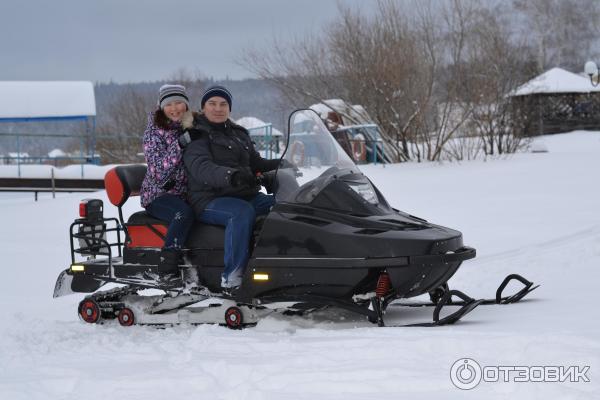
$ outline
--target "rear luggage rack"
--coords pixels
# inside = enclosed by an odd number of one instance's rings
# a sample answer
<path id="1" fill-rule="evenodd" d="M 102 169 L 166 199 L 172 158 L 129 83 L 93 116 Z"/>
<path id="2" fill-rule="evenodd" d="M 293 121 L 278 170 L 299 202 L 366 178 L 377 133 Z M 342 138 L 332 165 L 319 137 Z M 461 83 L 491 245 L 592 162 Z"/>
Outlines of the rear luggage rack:
<path id="1" fill-rule="evenodd" d="M 72 264 L 76 264 L 76 254 L 80 256 L 86 256 L 90 259 L 94 259 L 98 256 L 104 256 L 108 258 L 110 277 L 114 279 L 114 271 L 112 263 L 113 255 L 112 247 L 117 247 L 117 255 L 122 258 L 122 249 L 123 243 L 121 239 L 121 232 L 123 229 L 117 218 L 102 218 L 91 220 L 84 218 L 74 220 L 70 227 L 70 237 L 71 259 Z M 116 242 L 109 242 L 106 235 L 116 231 Z M 78 243 L 76 247 L 76 239 Z"/>

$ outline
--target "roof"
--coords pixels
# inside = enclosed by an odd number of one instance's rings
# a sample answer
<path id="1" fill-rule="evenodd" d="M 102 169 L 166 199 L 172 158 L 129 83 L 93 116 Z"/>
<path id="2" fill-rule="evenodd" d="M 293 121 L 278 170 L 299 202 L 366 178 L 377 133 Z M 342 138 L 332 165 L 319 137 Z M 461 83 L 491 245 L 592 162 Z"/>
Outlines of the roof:
<path id="1" fill-rule="evenodd" d="M 327 99 L 320 103 L 314 104 L 308 107 L 318 113 L 322 119 L 327 119 L 329 112 L 334 111 L 341 114 L 345 122 L 358 123 L 358 124 L 365 123 L 372 123 L 372 120 L 362 105 L 352 105 L 341 99 Z M 354 120 L 352 121 L 347 121 L 347 115 Z"/>
<path id="2" fill-rule="evenodd" d="M 250 131 L 250 136 L 262 136 L 266 135 L 266 126 L 272 126 L 272 124 L 269 124 L 255 117 L 242 117 L 236 121 L 237 124 L 242 126 Z M 283 136 L 283 134 L 278 130 L 274 128 L 271 128 L 271 136 Z"/>
<path id="3" fill-rule="evenodd" d="M 0 81 L 0 121 L 8 122 L 27 120 L 77 119 L 81 119 L 96 115 L 96 108 L 93 84 L 87 81 Z"/>
<path id="4" fill-rule="evenodd" d="M 510 96 L 520 96 L 533 94 L 550 93 L 581 93 L 600 92 L 600 87 L 593 87 L 589 78 L 570 72 L 560 68 L 553 68 L 520 86 Z"/>

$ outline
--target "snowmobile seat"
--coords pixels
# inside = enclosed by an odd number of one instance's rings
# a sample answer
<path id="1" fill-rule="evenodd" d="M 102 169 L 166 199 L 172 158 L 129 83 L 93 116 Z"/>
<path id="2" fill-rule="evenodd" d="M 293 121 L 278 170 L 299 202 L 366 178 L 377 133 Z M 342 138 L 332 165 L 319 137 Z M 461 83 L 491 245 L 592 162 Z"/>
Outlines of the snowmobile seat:
<path id="1" fill-rule="evenodd" d="M 140 211 L 131 215 L 128 220 L 127 225 L 132 241 L 129 247 L 162 247 L 164 236 L 167 230 L 167 226 L 166 222 L 152 216 L 145 211 Z M 196 222 L 189 234 L 186 247 L 190 248 L 219 249 L 223 249 L 224 245 L 224 228 L 219 226 L 204 224 Z M 152 229 L 147 228 L 152 226 Z"/>
<path id="2" fill-rule="evenodd" d="M 125 230 L 127 238 L 126 243 L 126 248 L 162 248 L 167 229 L 167 223 L 150 215 L 145 211 L 140 211 L 133 213 L 125 223 L 123 216 L 122 207 L 130 197 L 139 195 L 142 183 L 147 169 L 145 164 L 118 166 L 108 171 L 105 176 L 105 186 L 110 202 L 118 207 L 120 221 Z M 187 248 L 216 249 L 224 249 L 224 227 L 218 226 L 196 223 L 191 231 L 186 244 Z"/>
<path id="3" fill-rule="evenodd" d="M 118 166 L 109 170 L 105 175 L 105 187 L 110 202 L 118 208 L 121 225 L 125 228 L 127 247 L 162 247 L 167 227 L 167 223 L 151 216 L 144 211 L 137 212 L 132 215 L 126 223 L 123 217 L 122 207 L 130 197 L 139 195 L 142 183 L 147 169 L 146 165 L 140 164 L 130 165 Z"/>

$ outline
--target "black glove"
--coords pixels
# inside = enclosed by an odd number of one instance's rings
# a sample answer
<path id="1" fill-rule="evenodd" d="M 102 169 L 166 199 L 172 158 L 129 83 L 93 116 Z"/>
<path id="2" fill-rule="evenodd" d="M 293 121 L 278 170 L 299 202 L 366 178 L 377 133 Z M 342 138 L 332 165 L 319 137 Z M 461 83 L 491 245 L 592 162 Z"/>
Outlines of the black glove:
<path id="1" fill-rule="evenodd" d="M 260 183 L 264 186 L 268 194 L 274 193 L 276 190 L 276 186 L 275 173 L 271 172 L 270 172 L 263 174 L 260 179 Z"/>
<path id="2" fill-rule="evenodd" d="M 174 179 L 171 179 L 167 181 L 162 187 L 163 190 L 168 192 L 170 190 L 174 187 L 176 182 L 175 181 Z"/>
<path id="3" fill-rule="evenodd" d="M 201 137 L 204 132 L 204 131 L 197 129 L 193 128 L 189 128 L 191 129 L 186 130 L 179 136 L 178 141 L 181 148 L 183 149 L 193 141 Z"/>
<path id="4" fill-rule="evenodd" d="M 251 188 L 257 185 L 256 177 L 248 171 L 244 170 L 238 170 L 232 174 L 231 179 L 231 183 L 233 187 L 239 187 L 246 186 Z"/>

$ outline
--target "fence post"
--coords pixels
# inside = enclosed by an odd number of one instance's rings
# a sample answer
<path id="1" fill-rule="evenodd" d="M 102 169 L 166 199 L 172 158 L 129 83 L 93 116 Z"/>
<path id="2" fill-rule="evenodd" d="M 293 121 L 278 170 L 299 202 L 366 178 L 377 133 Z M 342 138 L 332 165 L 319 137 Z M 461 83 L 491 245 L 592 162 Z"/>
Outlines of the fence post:
<path id="1" fill-rule="evenodd" d="M 55 197 L 55 183 L 54 168 L 52 168 L 51 171 L 51 180 L 52 192 L 53 200 Z"/>
<path id="2" fill-rule="evenodd" d="M 17 134 L 17 158 L 18 174 L 18 178 L 21 178 L 20 157 L 21 155 L 20 148 L 20 136 L 21 135 Z"/>
<path id="3" fill-rule="evenodd" d="M 272 147 L 272 124 L 268 124 L 265 128 L 265 146 L 267 150 L 266 154 L 266 158 L 271 159 L 273 154 Z"/>

